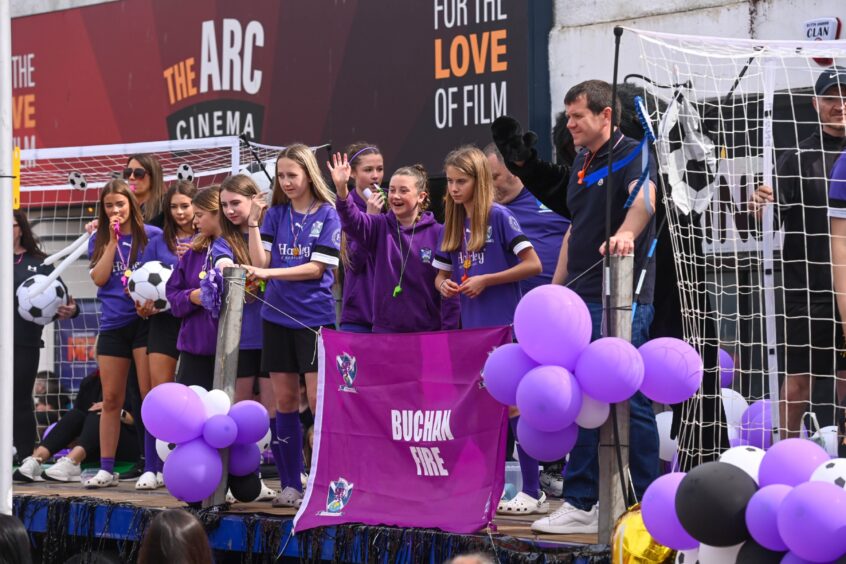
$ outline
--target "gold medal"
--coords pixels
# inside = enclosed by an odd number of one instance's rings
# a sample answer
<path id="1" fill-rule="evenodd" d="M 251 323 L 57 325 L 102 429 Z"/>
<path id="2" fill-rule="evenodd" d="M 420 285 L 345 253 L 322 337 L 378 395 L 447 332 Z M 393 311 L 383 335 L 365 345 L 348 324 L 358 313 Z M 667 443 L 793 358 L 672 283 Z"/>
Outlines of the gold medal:
<path id="1" fill-rule="evenodd" d="M 467 270 L 472 267 L 472 262 L 470 258 L 466 258 L 463 263 L 463 266 L 465 270 Z"/>
<path id="2" fill-rule="evenodd" d="M 300 251 L 299 247 L 294 247 L 292 251 L 293 255 L 293 256 L 298 257 L 300 253 Z"/>
<path id="3" fill-rule="evenodd" d="M 127 269 L 124 274 L 124 276 L 128 279 L 130 278 L 132 274 L 132 270 L 128 269 Z"/>
<path id="4" fill-rule="evenodd" d="M 200 280 L 206 279 L 207 273 L 205 270 L 202 270 L 198 275 Z"/>

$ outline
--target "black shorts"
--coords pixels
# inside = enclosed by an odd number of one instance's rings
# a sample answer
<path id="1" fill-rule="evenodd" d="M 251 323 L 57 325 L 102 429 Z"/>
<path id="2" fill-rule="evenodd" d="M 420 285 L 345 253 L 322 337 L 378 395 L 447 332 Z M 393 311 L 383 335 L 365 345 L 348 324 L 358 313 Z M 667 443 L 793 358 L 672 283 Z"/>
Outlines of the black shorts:
<path id="1" fill-rule="evenodd" d="M 263 350 L 261 367 L 265 372 L 305 373 L 317 371 L 317 336 L 314 332 L 321 328 L 320 326 L 309 329 L 293 329 L 285 327 L 263 320 Z"/>
<path id="2" fill-rule="evenodd" d="M 181 319 L 175 317 L 168 312 L 161 312 L 151 317 L 147 348 L 148 354 L 153 353 L 163 354 L 171 357 L 175 359 L 179 359 L 179 352 L 177 348 L 178 335 L 181 324 Z"/>
<path id="3" fill-rule="evenodd" d="M 269 378 L 269 374 L 261 369 L 262 349 L 252 349 L 250 350 L 240 349 L 238 358 L 237 375 L 238 378 L 253 377 Z"/>
<path id="4" fill-rule="evenodd" d="M 834 377 L 836 370 L 846 369 L 846 363 L 842 326 L 833 304 L 809 304 L 797 304 L 789 302 L 785 304 L 784 342 L 785 352 L 785 373 L 790 374 L 810 374 L 816 377 Z"/>
<path id="5" fill-rule="evenodd" d="M 180 353 L 175 380 L 176 382 L 187 386 L 198 385 L 208 390 L 213 389 L 215 359 L 215 355 L 196 355 L 182 351 Z"/>
<path id="6" fill-rule="evenodd" d="M 102 331 L 98 335 L 96 348 L 98 356 L 108 356 L 133 359 L 133 350 L 147 347 L 149 328 L 149 321 L 136 317 L 133 321 L 123 327 Z"/>

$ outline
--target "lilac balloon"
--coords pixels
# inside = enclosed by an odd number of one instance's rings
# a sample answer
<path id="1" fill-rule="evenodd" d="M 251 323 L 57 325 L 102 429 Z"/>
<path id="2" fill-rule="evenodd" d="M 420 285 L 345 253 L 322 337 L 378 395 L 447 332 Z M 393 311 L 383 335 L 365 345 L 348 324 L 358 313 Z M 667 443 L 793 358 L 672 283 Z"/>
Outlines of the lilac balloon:
<path id="1" fill-rule="evenodd" d="M 576 418 L 576 424 L 581 427 L 587 429 L 592 429 L 599 428 L 608 418 L 610 411 L 610 404 L 593 399 L 587 393 L 582 393 L 582 403 L 580 411 Z"/>
<path id="2" fill-rule="evenodd" d="M 592 323 L 589 311 L 583 300 L 574 291 L 559 285 L 548 284 L 537 287 L 523 296 L 515 311 L 514 320 L 514 328 L 516 336 L 524 352 L 539 364 L 558 365 L 572 371 L 580 354 L 589 344 L 592 331 Z"/>
<path id="3" fill-rule="evenodd" d="M 791 486 L 796 486 L 810 480 L 811 476 L 820 464 L 831 459 L 828 453 L 816 443 L 805 439 L 792 438 L 783 440 L 772 446 L 763 458 L 759 470 L 759 483 L 761 487 L 774 484 L 785 484 Z"/>
<path id="4" fill-rule="evenodd" d="M 235 443 L 240 444 L 255 443 L 261 440 L 266 434 L 269 428 L 269 421 L 267 409 L 261 403 L 251 400 L 244 400 L 233 405 L 230 409 L 228 414 L 234 421 L 237 426 L 237 436 Z"/>
<path id="5" fill-rule="evenodd" d="M 627 400 L 640 388 L 644 378 L 644 367 L 642 358 L 635 347 L 625 340 L 614 337 L 600 338 L 589 344 L 579 357 L 575 370 L 575 374 L 583 391 L 595 399 L 608 403 L 615 403 Z"/>
<path id="6" fill-rule="evenodd" d="M 538 430 L 549 432 L 559 431 L 573 424 L 581 409 L 582 395 L 578 382 L 566 369 L 559 366 L 540 366 L 529 371 L 523 378 L 517 390 L 517 403 L 522 419 Z"/>
<path id="7" fill-rule="evenodd" d="M 744 412 L 741 418 L 740 429 L 740 437 L 748 444 L 766 450 L 772 445 L 773 426 L 772 425 L 772 404 L 770 400 L 763 399 L 752 403 Z"/>
<path id="8" fill-rule="evenodd" d="M 783 552 L 789 550 L 778 532 L 778 511 L 783 500 L 793 488 L 783 484 L 777 484 L 764 487 L 754 494 L 747 505 L 746 514 L 746 521 L 747 527 L 753 539 L 763 547 L 776 552 Z"/>
<path id="9" fill-rule="evenodd" d="M 229 473 L 236 476 L 245 476 L 258 470 L 261 460 L 261 453 L 257 443 L 250 443 L 244 444 L 234 443 L 229 450 Z"/>
<path id="10" fill-rule="evenodd" d="M 523 350 L 519 344 L 512 343 L 498 347 L 487 358 L 483 372 L 483 377 L 486 388 L 493 398 L 499 402 L 511 406 L 516 405 L 516 397 L 517 387 L 525 374 L 538 366 L 538 363 L 531 359 Z"/>
<path id="11" fill-rule="evenodd" d="M 791 552 L 787 552 L 784 556 L 780 562 L 780 564 L 814 564 L 814 562 L 806 559 L 802 558 L 795 553 Z"/>
<path id="12" fill-rule="evenodd" d="M 644 365 L 644 376 L 640 391 L 647 397 L 660 403 L 673 404 L 682 402 L 692 397 L 700 387 L 703 371 L 702 359 L 695 349 L 682 340 L 668 337 L 663 337 L 646 342 L 639 349 Z"/>
<path id="13" fill-rule="evenodd" d="M 203 438 L 211 447 L 220 449 L 230 447 L 235 441 L 239 430 L 235 422 L 230 416 L 218 414 L 211 417 L 206 421 L 203 430 Z"/>
<path id="14" fill-rule="evenodd" d="M 169 492 L 178 499 L 188 502 L 198 502 L 210 496 L 216 489 L 222 477 L 222 464 L 218 451 L 206 444 L 203 439 L 196 439 L 177 446 L 170 454 L 164 464 L 163 471 L 164 482 Z"/>
<path id="15" fill-rule="evenodd" d="M 700 543 L 686 532 L 679 521 L 675 509 L 675 498 L 678 487 L 686 473 L 674 472 L 659 477 L 650 484 L 643 496 L 641 505 L 643 521 L 650 534 L 661 544 L 675 550 L 688 550 L 698 547 Z"/>
<path id="16" fill-rule="evenodd" d="M 205 409 L 203 403 L 194 391 L 179 383 L 169 382 L 154 387 L 147 395 L 143 402 L 141 412 L 147 430 L 156 438 L 165 442 L 178 444 L 193 440 L 201 436 L 206 418 Z"/>
<path id="17" fill-rule="evenodd" d="M 721 384 L 721 388 L 730 388 L 733 381 L 734 373 L 734 359 L 729 353 L 722 349 L 719 349 L 720 378 Z"/>
<path id="18" fill-rule="evenodd" d="M 795 487 L 784 497 L 778 510 L 777 520 L 779 534 L 789 549 L 801 558 L 815 562 L 829 562 L 843 556 L 846 551 L 846 535 L 843 530 L 846 525 L 846 491 L 832 484 L 824 482 L 806 482 Z"/>
<path id="19" fill-rule="evenodd" d="M 576 443 L 579 432 L 578 426 L 572 425 L 561 430 L 553 432 L 547 432 L 536 429 L 527 423 L 522 415 L 517 422 L 517 440 L 525 452 L 537 460 L 551 462 L 561 459 L 572 450 Z"/>

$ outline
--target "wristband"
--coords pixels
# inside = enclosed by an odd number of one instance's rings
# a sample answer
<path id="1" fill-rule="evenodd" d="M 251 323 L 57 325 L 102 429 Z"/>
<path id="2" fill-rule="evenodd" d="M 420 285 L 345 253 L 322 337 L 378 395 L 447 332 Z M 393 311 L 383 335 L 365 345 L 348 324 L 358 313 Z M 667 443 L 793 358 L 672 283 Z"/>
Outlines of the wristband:
<path id="1" fill-rule="evenodd" d="M 251 228 L 258 228 L 261 226 L 259 225 L 252 225 L 248 224 L 248 227 Z"/>

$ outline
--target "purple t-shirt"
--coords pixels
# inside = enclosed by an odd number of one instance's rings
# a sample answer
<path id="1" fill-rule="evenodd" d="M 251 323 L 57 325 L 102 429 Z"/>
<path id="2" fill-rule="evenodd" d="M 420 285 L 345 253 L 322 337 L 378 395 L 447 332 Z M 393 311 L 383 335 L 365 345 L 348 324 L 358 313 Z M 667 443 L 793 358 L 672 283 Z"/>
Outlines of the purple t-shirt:
<path id="1" fill-rule="evenodd" d="M 465 241 L 458 250 L 447 253 L 441 250 L 443 242 L 443 236 L 439 239 L 434 265 L 438 269 L 451 272 L 451 279 L 460 285 L 464 270 L 465 259 L 470 259 L 471 265 L 467 272 L 468 277 L 505 271 L 519 263 L 518 254 L 533 245 L 522 231 L 519 223 L 512 213 L 504 206 L 494 203 L 490 211 L 488 230 L 485 246 L 479 251 L 466 252 L 466 243 L 470 238 L 469 218 L 465 220 Z M 477 297 L 472 299 L 462 294 L 460 300 L 462 328 L 473 328 L 508 325 L 512 325 L 514 311 L 521 297 L 520 284 L 516 282 L 488 287 Z"/>
<path id="2" fill-rule="evenodd" d="M 211 260 L 206 251 L 198 252 L 189 249 L 178 262 L 166 286 L 166 294 L 171 306 L 171 311 L 174 316 L 182 319 L 176 349 L 197 355 L 215 355 L 218 321 L 208 310 L 190 301 L 190 293 L 201 286 L 199 275 L 206 265 L 206 270 L 211 268 L 210 264 Z"/>
<path id="3" fill-rule="evenodd" d="M 347 237 L 346 244 L 346 261 L 344 265 L 344 281 L 342 299 L 341 323 L 351 323 L 371 326 L 373 322 L 373 301 L 372 294 L 373 272 L 373 262 L 369 253 L 366 249 L 362 249 L 360 243 Z M 355 190 L 351 190 L 349 198 L 359 210 L 366 213 L 367 205 Z"/>
<path id="4" fill-rule="evenodd" d="M 145 262 L 157 260 L 168 266 L 175 267 L 179 260 L 176 254 L 169 249 L 163 232 L 152 239 L 150 241 L 145 252 Z M 192 237 L 177 239 L 178 243 L 191 243 Z"/>
<path id="5" fill-rule="evenodd" d="M 262 310 L 262 318 L 277 325 L 295 329 L 335 324 L 336 318 L 334 300 L 331 290 L 334 276 L 331 271 L 339 265 L 341 229 L 337 212 L 331 204 L 323 203 L 306 215 L 295 212 L 289 204 L 273 206 L 268 210 L 261 228 L 262 239 L 265 250 L 271 253 L 270 268 L 285 268 L 301 265 L 313 260 L 325 264 L 326 268 L 321 278 L 295 282 L 272 280 L 268 282 L 265 300 L 274 307 L 265 304 Z"/>
<path id="6" fill-rule="evenodd" d="M 106 284 L 98 288 L 97 297 L 101 306 L 100 331 L 115 329 L 126 326 L 135 320 L 137 315 L 135 305 L 131 298 L 125 291 L 125 286 L 121 280 L 127 270 L 134 270 L 148 260 L 145 255 L 146 248 L 139 248 L 134 262 L 129 264 L 132 247 L 132 235 L 120 235 L 118 242 L 119 252 L 116 251 L 110 277 Z M 148 242 L 161 233 L 161 229 L 148 225 L 144 225 Z M 95 245 L 96 235 L 92 235 L 88 242 L 88 256 L 92 258 Z"/>
<path id="7" fill-rule="evenodd" d="M 520 286 L 523 294 L 538 286 L 551 283 L 554 272 L 556 267 L 563 238 L 570 225 L 570 221 L 555 213 L 539 201 L 524 187 L 518 195 L 510 202 L 505 205 L 517 219 L 523 231 L 533 245 L 541 261 L 543 268 L 543 272 L 537 276 L 521 281 Z"/>
<path id="8" fill-rule="evenodd" d="M 846 158 L 844 158 L 845 153 L 841 153 L 831 170 L 829 184 L 829 210 L 828 215 L 833 218 L 846 219 Z"/>
<path id="9" fill-rule="evenodd" d="M 259 299 L 255 299 L 251 296 L 247 296 L 243 308 L 241 337 L 239 349 L 244 350 L 257 350 L 262 348 L 262 332 L 261 311 L 262 303 Z M 226 259 L 236 263 L 235 256 L 230 246 L 223 237 L 218 237 L 213 242 L 211 251 L 212 263 L 217 268 L 220 261 Z M 249 238 L 246 233 L 243 238 Z"/>
<path id="10" fill-rule="evenodd" d="M 458 328 L 458 299 L 448 300 L 443 304 L 434 283 L 438 271 L 433 265 L 434 252 L 442 236 L 443 226 L 436 222 L 431 212 L 425 212 L 413 227 L 400 227 L 393 213 L 369 215 L 360 210 L 350 198 L 338 201 L 337 208 L 348 241 L 357 241 L 360 248 L 373 257 L 372 288 L 374 309 L 373 316 L 373 332 L 419 332 Z M 394 291 L 401 279 L 402 292 L 394 296 Z"/>

